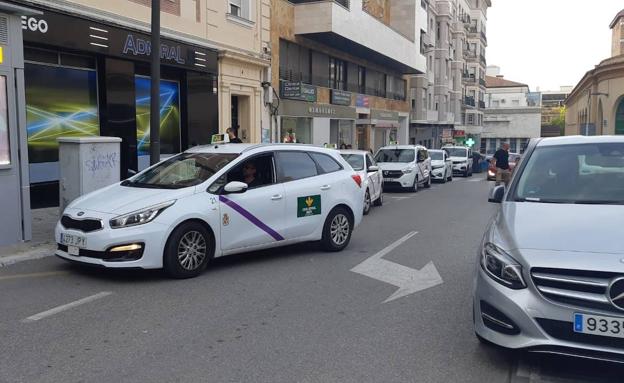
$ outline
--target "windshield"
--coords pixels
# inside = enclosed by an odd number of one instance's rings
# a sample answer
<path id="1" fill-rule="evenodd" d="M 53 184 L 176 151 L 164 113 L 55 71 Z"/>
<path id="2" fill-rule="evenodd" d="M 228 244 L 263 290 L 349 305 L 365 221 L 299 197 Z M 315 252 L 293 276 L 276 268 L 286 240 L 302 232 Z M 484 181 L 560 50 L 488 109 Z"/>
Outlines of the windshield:
<path id="1" fill-rule="evenodd" d="M 443 153 L 438 151 L 429 151 L 430 159 L 431 157 L 432 161 L 442 161 L 443 159 Z"/>
<path id="2" fill-rule="evenodd" d="M 449 156 L 454 157 L 467 157 L 467 149 L 461 148 L 449 148 L 445 149 L 449 155 Z"/>
<path id="3" fill-rule="evenodd" d="M 355 171 L 359 171 L 364 169 L 364 156 L 359 154 L 342 154 L 342 156 L 351 166 Z"/>
<path id="4" fill-rule="evenodd" d="M 155 188 L 176 189 L 198 185 L 205 181 L 238 156 L 238 154 L 208 153 L 182 153 L 167 160 L 154 167 L 147 170 L 139 174 L 133 179 L 122 182 L 121 186 Z"/>
<path id="5" fill-rule="evenodd" d="M 547 147 L 538 147 L 530 157 L 519 179 L 515 199 L 519 201 L 566 203 L 610 204 L 624 203 L 624 143 L 599 143 L 595 144 L 566 145 Z"/>
<path id="6" fill-rule="evenodd" d="M 382 149 L 376 154 L 375 159 L 378 162 L 387 162 L 404 163 L 413 162 L 415 159 L 415 149 Z"/>

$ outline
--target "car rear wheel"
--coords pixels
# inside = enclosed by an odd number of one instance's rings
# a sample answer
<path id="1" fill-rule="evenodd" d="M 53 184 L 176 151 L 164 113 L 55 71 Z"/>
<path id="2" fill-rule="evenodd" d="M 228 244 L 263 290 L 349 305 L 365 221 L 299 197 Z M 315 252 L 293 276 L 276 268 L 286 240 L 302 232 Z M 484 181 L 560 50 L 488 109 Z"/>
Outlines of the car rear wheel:
<path id="1" fill-rule="evenodd" d="M 453 174 L 452 170 L 451 170 L 448 175 L 448 181 L 453 181 Z"/>
<path id="2" fill-rule="evenodd" d="M 410 188 L 410 191 L 414 192 L 418 192 L 418 178 L 416 177 L 415 176 L 413 184 Z"/>
<path id="3" fill-rule="evenodd" d="M 337 207 L 330 212 L 325 221 L 321 243 L 322 248 L 326 251 L 335 252 L 343 250 L 349 243 L 353 229 L 353 221 L 348 211 L 343 207 Z"/>
<path id="4" fill-rule="evenodd" d="M 367 189 L 365 194 L 364 205 L 363 213 L 364 215 L 368 215 L 370 211 L 371 207 L 371 199 L 369 190 Z"/>
<path id="5" fill-rule="evenodd" d="M 205 269 L 208 262 L 214 255 L 215 247 L 214 236 L 204 226 L 197 222 L 186 222 L 176 228 L 170 236 L 165 247 L 163 262 L 165 271 L 170 277 L 178 279 L 192 278 L 198 275 Z"/>

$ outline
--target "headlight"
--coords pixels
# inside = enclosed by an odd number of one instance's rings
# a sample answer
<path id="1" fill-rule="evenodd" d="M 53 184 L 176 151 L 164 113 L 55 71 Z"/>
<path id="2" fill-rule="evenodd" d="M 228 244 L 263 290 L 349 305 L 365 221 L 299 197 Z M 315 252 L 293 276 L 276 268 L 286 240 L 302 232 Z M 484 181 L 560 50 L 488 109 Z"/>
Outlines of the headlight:
<path id="1" fill-rule="evenodd" d="M 505 286 L 514 289 L 522 289 L 527 287 L 522 276 L 522 267 L 512 257 L 499 247 L 491 243 L 486 243 L 482 249 L 481 258 L 481 265 L 483 269 L 491 278 Z"/>
<path id="2" fill-rule="evenodd" d="M 413 170 L 413 168 L 405 168 L 407 169 L 403 169 L 402 171 L 404 174 L 408 174 L 412 172 Z"/>
<path id="3" fill-rule="evenodd" d="M 166 202 L 120 216 L 114 218 L 109 221 L 111 228 L 115 229 L 118 228 L 134 226 L 144 224 L 152 221 L 163 211 L 174 204 L 175 200 Z"/>

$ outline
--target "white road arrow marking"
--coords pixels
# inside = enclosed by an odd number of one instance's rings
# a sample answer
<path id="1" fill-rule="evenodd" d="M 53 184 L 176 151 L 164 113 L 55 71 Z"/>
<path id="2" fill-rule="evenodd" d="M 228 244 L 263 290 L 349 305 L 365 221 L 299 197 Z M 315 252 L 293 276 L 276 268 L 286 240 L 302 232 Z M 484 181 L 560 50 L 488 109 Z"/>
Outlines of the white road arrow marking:
<path id="1" fill-rule="evenodd" d="M 419 270 L 414 269 L 383 259 L 384 256 L 418 233 L 414 231 L 409 233 L 388 246 L 351 269 L 353 272 L 397 286 L 398 290 L 385 300 L 384 303 L 430 288 L 443 283 L 442 279 L 432 261 Z"/>

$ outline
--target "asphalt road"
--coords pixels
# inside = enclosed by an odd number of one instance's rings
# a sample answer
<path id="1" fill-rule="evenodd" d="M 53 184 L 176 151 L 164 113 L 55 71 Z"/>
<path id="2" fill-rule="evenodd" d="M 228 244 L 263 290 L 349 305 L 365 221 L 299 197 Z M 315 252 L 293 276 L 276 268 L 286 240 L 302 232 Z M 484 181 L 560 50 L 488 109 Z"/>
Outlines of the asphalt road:
<path id="1" fill-rule="evenodd" d="M 342 253 L 323 253 L 310 244 L 217 259 L 203 275 L 191 280 L 169 280 L 159 271 L 105 271 L 79 268 L 54 258 L 25 262 L 0 269 L 0 382 L 416 382 L 621 382 L 622 370 L 617 366 L 559 358 L 537 357 L 481 345 L 472 334 L 471 293 L 477 246 L 489 219 L 497 209 L 486 201 L 490 184 L 477 176 L 413 193 L 387 193 L 384 207 L 374 208 L 354 234 L 350 246 Z M 432 261 L 443 283 L 384 303 L 398 288 L 350 270 L 412 231 L 416 234 L 382 257 L 386 260 L 418 271 Z"/>

